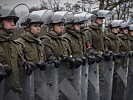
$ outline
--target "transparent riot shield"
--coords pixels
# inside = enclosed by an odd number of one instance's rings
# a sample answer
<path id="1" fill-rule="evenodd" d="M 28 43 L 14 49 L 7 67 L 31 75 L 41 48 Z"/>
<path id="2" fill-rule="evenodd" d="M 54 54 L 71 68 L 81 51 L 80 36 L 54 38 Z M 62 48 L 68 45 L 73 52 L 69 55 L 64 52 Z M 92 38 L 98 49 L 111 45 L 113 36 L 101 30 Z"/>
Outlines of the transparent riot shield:
<path id="1" fill-rule="evenodd" d="M 35 96 L 34 89 L 34 73 L 35 65 L 33 63 L 29 62 L 25 63 L 25 64 L 22 69 L 21 83 L 22 91 L 22 100 L 34 100 L 34 94 Z"/>
<path id="2" fill-rule="evenodd" d="M 9 70 L 10 67 L 11 69 L 11 67 L 7 65 L 6 67 L 8 71 L 8 73 L 11 75 L 5 78 L 4 94 L 4 99 L 2 100 L 21 100 L 21 95 L 20 97 L 21 93 L 21 89 L 17 87 L 16 82 L 17 79 L 14 80 L 15 76 L 14 78 L 14 75 L 18 75 L 17 77 L 19 77 L 18 72 L 19 70 L 19 68 L 17 68 Z M 19 83 L 18 84 L 19 86 Z"/>
<path id="3" fill-rule="evenodd" d="M 16 24 L 18 31 L 18 33 L 21 33 L 20 29 L 21 27 L 21 25 L 20 25 L 22 21 L 25 16 L 29 16 L 30 15 L 29 8 L 26 4 L 20 3 L 22 4 L 19 4 L 12 9 L 15 11 L 17 17 L 18 15 L 19 19 L 17 23 Z M 22 30 L 22 29 L 21 28 L 21 30 Z M 17 33 L 17 35 L 18 35 L 18 34 Z"/>
<path id="4" fill-rule="evenodd" d="M 58 82 L 59 84 L 58 79 L 58 65 L 54 64 L 56 63 L 52 61 L 48 61 L 45 65 L 46 65 L 46 69 L 42 72 L 40 73 L 44 73 L 42 75 L 43 80 L 42 84 L 39 84 L 41 85 L 37 88 L 36 92 L 36 94 L 40 99 L 38 100 L 57 100 L 59 97 L 59 87 Z"/>
<path id="5" fill-rule="evenodd" d="M 45 25 L 49 24 L 50 19 L 53 14 L 53 11 L 51 10 L 41 10 L 37 11 L 33 11 L 32 14 L 36 14 L 41 16 L 42 17 L 42 21 L 44 21 L 44 24 L 47 24 Z"/>
<path id="6" fill-rule="evenodd" d="M 130 51 L 129 56 L 129 60 L 128 71 L 127 84 L 127 91 L 126 100 L 133 100 L 133 86 L 132 88 L 133 80 L 133 51 Z"/>
<path id="7" fill-rule="evenodd" d="M 26 4 L 20 3 L 22 4 L 19 4 L 12 9 L 15 11 L 17 17 L 19 17 L 19 19 L 17 23 L 16 24 L 16 28 L 14 32 L 16 40 L 19 36 L 20 38 L 21 33 L 23 33 L 23 31 L 24 31 L 20 25 L 21 22 L 24 16 L 29 16 L 29 8 Z"/>
<path id="8" fill-rule="evenodd" d="M 100 100 L 99 89 L 99 63 L 96 63 L 95 58 L 96 57 L 92 55 L 87 57 L 88 59 L 89 66 L 88 79 L 88 99 L 86 100 Z"/>
<path id="9" fill-rule="evenodd" d="M 83 60 L 82 69 L 81 83 L 81 99 L 83 100 L 87 100 L 87 97 L 88 93 L 87 95 L 88 91 L 88 76 L 89 68 L 88 61 L 86 57 L 83 57 L 82 60 Z"/>
<path id="10" fill-rule="evenodd" d="M 126 53 L 120 53 L 122 54 L 118 54 L 117 57 L 116 62 L 115 60 L 114 74 L 113 83 L 112 96 L 112 100 L 117 100 L 115 99 L 120 100 L 125 100 L 126 98 L 126 94 L 127 82 L 128 68 L 128 55 L 127 57 Z M 126 64 L 125 66 L 125 62 L 126 60 Z"/>
<path id="11" fill-rule="evenodd" d="M 0 68 L 0 91 L 1 89 L 0 96 L 1 100 L 4 100 L 4 90 L 5 82 L 5 78 L 6 74 L 4 69 L 2 68 Z"/>
<path id="12" fill-rule="evenodd" d="M 63 100 L 81 100 L 81 67 L 82 69 L 81 61 L 79 60 L 76 61 L 80 63 L 77 63 L 79 64 L 75 63 L 75 58 L 69 57 L 67 58 L 65 59 L 67 60 L 61 61 L 59 69 L 59 84 L 60 94 L 60 98 L 58 99 Z M 77 67 L 74 66 L 76 66 L 75 64 L 77 64 Z"/>
<path id="13" fill-rule="evenodd" d="M 5 79 L 3 79 L 0 83 L 0 91 L 1 89 L 0 96 L 1 100 L 4 100 L 4 89 L 5 83 Z"/>
<path id="14" fill-rule="evenodd" d="M 111 100 L 112 92 L 112 85 L 113 79 L 114 67 L 113 56 L 111 52 L 105 52 L 102 54 L 103 58 L 103 59 L 100 63 L 99 73 L 100 77 L 99 76 L 100 84 L 100 100 Z"/>

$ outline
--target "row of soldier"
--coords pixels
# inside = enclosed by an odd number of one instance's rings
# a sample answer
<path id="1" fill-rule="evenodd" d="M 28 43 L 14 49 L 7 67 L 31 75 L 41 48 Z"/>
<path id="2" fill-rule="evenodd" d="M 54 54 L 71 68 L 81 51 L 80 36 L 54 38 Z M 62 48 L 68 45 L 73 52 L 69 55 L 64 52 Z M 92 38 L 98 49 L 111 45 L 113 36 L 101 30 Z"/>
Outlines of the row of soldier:
<path id="1" fill-rule="evenodd" d="M 107 31 L 106 33 L 102 31 L 102 27 L 104 19 L 109 18 L 113 15 L 113 12 L 105 10 L 92 11 L 92 14 L 85 12 L 80 13 L 76 13 L 65 11 L 61 11 L 53 12 L 50 10 L 44 10 L 34 11 L 23 16 L 19 10 L 23 10 L 18 8 L 24 8 L 23 6 L 28 7 L 24 4 L 19 4 L 13 9 L 0 9 L 0 87 L 1 91 L 0 96 L 1 100 L 132 100 L 132 90 L 131 86 L 132 82 L 132 69 L 128 68 L 132 66 L 132 45 L 133 29 L 133 25 L 125 21 L 121 20 L 113 20 L 107 27 Z M 20 34 L 17 39 L 14 39 L 14 34 L 13 34 L 16 24 L 24 30 L 23 33 L 15 33 Z M 43 35 L 40 34 L 42 28 Z M 91 25 L 87 26 L 90 21 Z"/>

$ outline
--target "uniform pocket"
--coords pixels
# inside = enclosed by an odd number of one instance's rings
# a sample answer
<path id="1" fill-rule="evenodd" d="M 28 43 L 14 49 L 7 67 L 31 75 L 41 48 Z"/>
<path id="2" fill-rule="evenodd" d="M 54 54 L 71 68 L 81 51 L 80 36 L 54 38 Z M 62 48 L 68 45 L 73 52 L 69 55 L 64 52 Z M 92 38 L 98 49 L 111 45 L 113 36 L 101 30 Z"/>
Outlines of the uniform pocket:
<path id="1" fill-rule="evenodd" d="M 27 52 L 29 53 L 25 53 L 25 56 L 28 61 L 35 61 L 37 57 L 35 52 Z"/>
<path id="2" fill-rule="evenodd" d="M 77 46 L 76 44 L 72 44 L 71 46 L 72 52 L 74 52 L 75 53 L 80 51 L 77 43 Z"/>
<path id="3" fill-rule="evenodd" d="M 0 63 L 7 61 L 6 60 L 6 55 L 7 57 L 6 53 L 2 47 L 0 47 Z"/>

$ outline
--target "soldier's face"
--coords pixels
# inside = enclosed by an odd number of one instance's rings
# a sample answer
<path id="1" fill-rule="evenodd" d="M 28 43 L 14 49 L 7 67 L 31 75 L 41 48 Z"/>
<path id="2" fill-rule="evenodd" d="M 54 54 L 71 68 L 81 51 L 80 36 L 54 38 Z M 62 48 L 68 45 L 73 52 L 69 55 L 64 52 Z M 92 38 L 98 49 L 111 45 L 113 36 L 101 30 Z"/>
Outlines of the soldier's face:
<path id="1" fill-rule="evenodd" d="M 83 24 L 76 23 L 74 26 L 75 30 L 80 31 L 82 26 L 81 25 Z"/>
<path id="2" fill-rule="evenodd" d="M 97 24 L 102 25 L 103 23 L 103 19 L 97 18 L 96 21 Z"/>
<path id="3" fill-rule="evenodd" d="M 8 30 L 12 30 L 15 29 L 14 19 L 6 19 L 4 20 L 3 21 L 3 27 Z"/>
<path id="4" fill-rule="evenodd" d="M 128 34 L 129 33 L 128 28 L 124 28 L 123 30 L 124 34 Z"/>
<path id="5" fill-rule="evenodd" d="M 31 24 L 30 29 L 31 29 L 31 33 L 35 36 L 39 36 L 39 34 L 41 30 L 41 24 Z"/>
<path id="6" fill-rule="evenodd" d="M 133 36 L 133 29 L 131 32 L 130 30 L 130 35 Z"/>
<path id="7" fill-rule="evenodd" d="M 112 33 L 116 34 L 119 33 L 120 29 L 119 31 L 119 27 L 114 27 L 116 28 L 112 28 L 111 32 L 112 30 Z"/>
<path id="8" fill-rule="evenodd" d="M 55 24 L 54 27 L 54 31 L 59 35 L 63 33 L 64 31 L 64 24 L 62 23 L 57 23 L 59 24 Z"/>

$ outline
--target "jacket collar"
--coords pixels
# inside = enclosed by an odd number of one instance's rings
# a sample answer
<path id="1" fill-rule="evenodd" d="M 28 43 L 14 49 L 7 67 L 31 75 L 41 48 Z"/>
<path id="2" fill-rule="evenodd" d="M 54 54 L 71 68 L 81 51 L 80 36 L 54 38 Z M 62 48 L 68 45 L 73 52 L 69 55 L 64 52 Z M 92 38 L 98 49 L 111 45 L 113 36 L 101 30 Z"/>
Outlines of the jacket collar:
<path id="1" fill-rule="evenodd" d="M 10 41 L 14 40 L 14 34 L 12 34 L 8 33 L 3 30 L 0 29 L 0 41 L 2 42 L 6 41 Z"/>

